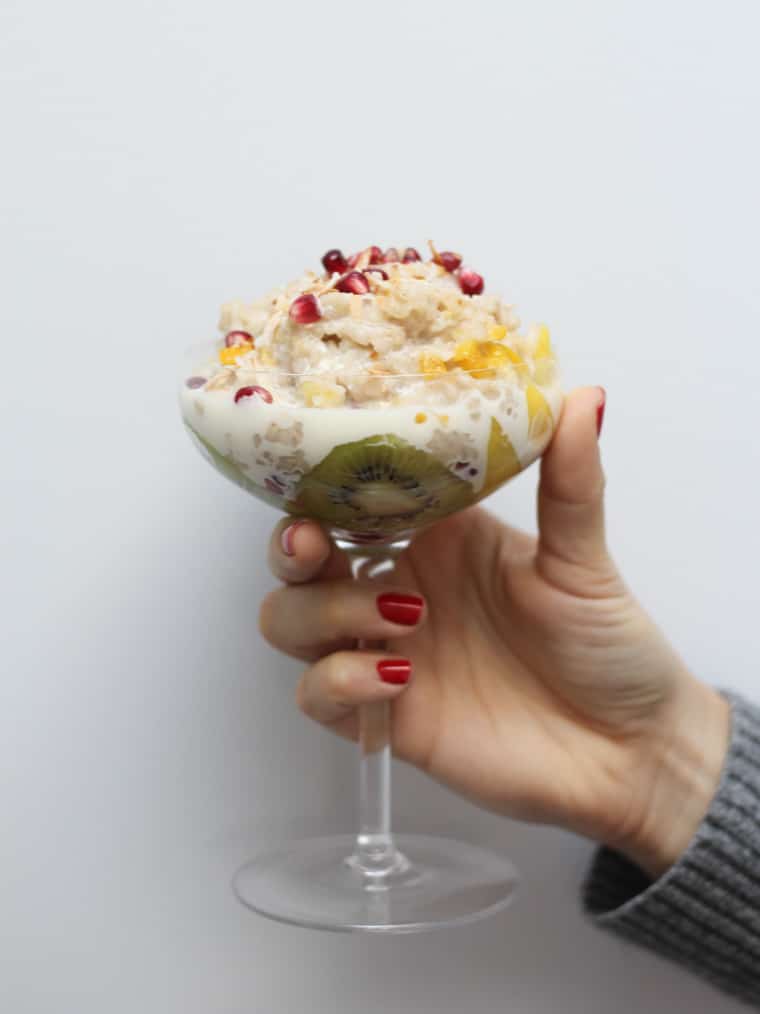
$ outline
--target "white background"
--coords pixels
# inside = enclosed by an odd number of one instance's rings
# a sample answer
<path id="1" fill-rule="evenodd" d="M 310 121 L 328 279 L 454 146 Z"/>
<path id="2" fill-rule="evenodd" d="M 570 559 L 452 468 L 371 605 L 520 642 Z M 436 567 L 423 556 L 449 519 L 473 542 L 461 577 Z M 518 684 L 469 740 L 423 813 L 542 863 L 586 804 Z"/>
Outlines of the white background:
<path id="1" fill-rule="evenodd" d="M 350 829 L 353 807 L 353 750 L 306 723 L 291 704 L 299 667 L 268 650 L 256 631 L 257 603 L 271 584 L 262 556 L 274 513 L 214 476 L 181 433 L 172 385 L 183 346 L 214 335 L 218 305 L 229 297 L 249 298 L 317 261 L 327 246 L 437 242 L 461 251 L 530 318 L 550 321 L 571 381 L 606 384 L 609 404 L 603 437 L 612 545 L 631 584 L 701 677 L 757 695 L 757 391 L 760 380 L 758 266 L 759 12 L 757 2 L 394 2 L 354 3 L 4 0 L 0 17 L 2 120 L 0 263 L 3 637 L 0 715 L 0 1008 L 10 1014 L 277 1014 L 300 1011 L 579 1014 L 741 1009 L 676 968 L 589 927 L 578 912 L 578 889 L 592 846 L 563 833 L 513 824 L 480 812 L 406 769 L 397 771 L 397 824 L 459 833 L 510 852 L 525 875 L 524 892 L 513 910 L 469 929 L 388 940 L 324 935 L 262 921 L 236 905 L 227 886 L 231 871 L 265 841 L 302 830 Z M 536 473 L 532 470 L 492 500 L 503 516 L 531 527 Z"/>

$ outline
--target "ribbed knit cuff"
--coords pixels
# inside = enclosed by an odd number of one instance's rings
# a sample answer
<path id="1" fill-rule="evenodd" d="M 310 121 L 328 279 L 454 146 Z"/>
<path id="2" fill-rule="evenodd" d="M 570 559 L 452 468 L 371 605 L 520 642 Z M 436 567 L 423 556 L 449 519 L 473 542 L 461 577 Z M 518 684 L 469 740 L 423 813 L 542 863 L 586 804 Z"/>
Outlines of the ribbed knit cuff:
<path id="1" fill-rule="evenodd" d="M 654 883 L 642 870 L 614 850 L 602 846 L 596 853 L 583 890 L 583 907 L 597 925 L 682 964 L 726 991 L 760 1008 L 760 709 L 734 693 L 724 693 L 733 707 L 730 745 L 718 788 L 707 814 L 682 858 Z"/>

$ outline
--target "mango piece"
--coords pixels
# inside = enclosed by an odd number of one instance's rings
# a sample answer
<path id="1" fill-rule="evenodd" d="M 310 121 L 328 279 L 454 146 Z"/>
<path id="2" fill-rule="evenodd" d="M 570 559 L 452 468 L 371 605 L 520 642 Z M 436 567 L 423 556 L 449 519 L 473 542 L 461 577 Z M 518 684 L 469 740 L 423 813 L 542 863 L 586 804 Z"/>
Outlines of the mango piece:
<path id="1" fill-rule="evenodd" d="M 440 357 L 430 354 L 424 354 L 420 356 L 419 363 L 420 372 L 426 375 L 438 375 L 446 373 L 446 363 Z"/>
<path id="2" fill-rule="evenodd" d="M 345 402 L 345 389 L 340 386 L 309 380 L 301 382 L 301 392 L 308 407 L 322 408 L 337 407 Z"/>
<path id="3" fill-rule="evenodd" d="M 478 351 L 480 345 L 483 344 L 471 339 L 466 341 L 460 342 L 456 347 L 453 355 L 447 364 L 451 369 L 452 366 L 459 366 L 464 369 L 476 369 L 480 362 L 480 357 Z"/>
<path id="4" fill-rule="evenodd" d="M 545 397 L 538 387 L 533 384 L 529 384 L 526 389 L 526 397 L 529 423 L 528 432 L 529 438 L 533 440 L 540 440 L 547 436 L 553 428 L 553 416 L 549 405 Z"/>
<path id="5" fill-rule="evenodd" d="M 516 352 L 507 346 L 499 342 L 491 341 L 480 342 L 475 340 L 467 340 L 456 346 L 453 357 L 448 361 L 449 368 L 458 367 L 471 372 L 476 371 L 479 377 L 493 377 L 495 368 L 510 363 L 517 365 L 522 364 L 522 360 Z"/>
<path id="6" fill-rule="evenodd" d="M 482 344 L 481 349 L 481 353 L 488 365 L 499 365 L 508 362 L 514 361 L 512 357 L 516 355 L 513 351 L 503 344 L 494 342 L 487 342 Z"/>
<path id="7" fill-rule="evenodd" d="M 252 344 L 247 344 L 240 346 L 232 346 L 221 349 L 219 353 L 219 359 L 222 365 L 232 366 L 236 364 L 240 356 L 252 348 Z"/>
<path id="8" fill-rule="evenodd" d="M 490 326 L 489 333 L 490 339 L 494 341 L 501 341 L 506 337 L 507 331 L 506 326 L 498 324 Z"/>
<path id="9" fill-rule="evenodd" d="M 497 420 L 492 417 L 488 446 L 486 472 L 484 485 L 479 495 L 485 496 L 519 473 L 522 466 L 513 445 Z"/>

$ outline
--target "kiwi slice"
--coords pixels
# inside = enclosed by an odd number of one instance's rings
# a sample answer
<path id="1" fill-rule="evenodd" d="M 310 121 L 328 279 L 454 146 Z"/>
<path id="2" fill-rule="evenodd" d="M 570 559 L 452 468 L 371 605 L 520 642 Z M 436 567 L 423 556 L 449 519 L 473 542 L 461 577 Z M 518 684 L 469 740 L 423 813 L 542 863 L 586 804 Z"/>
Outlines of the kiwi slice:
<path id="1" fill-rule="evenodd" d="M 186 427 L 193 441 L 203 456 L 211 464 L 223 475 L 228 479 L 247 492 L 252 494 L 270 505 L 282 509 L 283 505 L 282 499 L 277 497 L 265 488 L 255 483 L 228 457 L 222 454 L 212 445 L 197 433 L 186 421 Z"/>
<path id="2" fill-rule="evenodd" d="M 456 476 L 434 457 L 394 435 L 384 434 L 337 446 L 300 481 L 291 510 L 295 513 L 326 521 L 351 531 L 388 534 L 400 530 L 419 527 L 467 506 L 475 499 L 469 483 Z"/>

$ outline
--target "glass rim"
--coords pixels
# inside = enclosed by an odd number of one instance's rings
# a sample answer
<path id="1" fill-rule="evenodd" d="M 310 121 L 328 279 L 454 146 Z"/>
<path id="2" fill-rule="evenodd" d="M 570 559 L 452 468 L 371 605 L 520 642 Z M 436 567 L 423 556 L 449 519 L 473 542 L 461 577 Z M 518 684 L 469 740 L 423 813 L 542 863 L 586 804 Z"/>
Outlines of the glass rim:
<path id="1" fill-rule="evenodd" d="M 381 380 L 388 383 L 407 380 L 423 380 L 428 381 L 454 379 L 458 376 L 464 375 L 471 376 L 475 379 L 493 379 L 500 374 L 507 374 L 511 371 L 532 373 L 537 365 L 542 364 L 557 366 L 559 361 L 555 353 L 550 356 L 545 356 L 531 362 L 522 361 L 518 363 L 507 360 L 494 364 L 469 369 L 461 366 L 456 366 L 444 373 L 428 372 L 399 373 L 362 371 L 352 372 L 338 368 L 303 371 L 295 371 L 277 368 L 276 366 L 253 366 L 250 371 L 258 377 L 271 377 L 289 380 L 317 380 L 324 381 L 334 377 L 343 380 Z M 185 358 L 190 359 L 194 352 L 207 354 L 218 351 L 218 342 L 214 341 L 194 344 L 185 350 Z M 207 364 L 195 362 L 194 365 L 203 370 Z M 227 370 L 234 368 L 223 364 L 216 364 Z M 479 373 L 487 376 L 479 378 Z"/>

